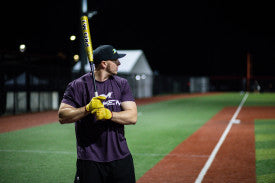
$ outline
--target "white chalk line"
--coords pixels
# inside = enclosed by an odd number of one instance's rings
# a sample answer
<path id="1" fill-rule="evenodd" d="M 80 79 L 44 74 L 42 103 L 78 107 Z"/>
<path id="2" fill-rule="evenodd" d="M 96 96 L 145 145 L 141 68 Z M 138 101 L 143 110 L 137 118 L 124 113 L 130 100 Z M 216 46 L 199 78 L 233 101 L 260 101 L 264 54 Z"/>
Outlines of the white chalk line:
<path id="1" fill-rule="evenodd" d="M 242 100 L 233 116 L 230 121 L 222 135 L 212 152 L 207 161 L 202 169 L 195 182 L 196 183 L 201 183 L 204 177 L 212 163 L 215 158 L 216 155 L 224 141 L 230 130 L 233 124 L 236 124 L 236 121 L 239 122 L 236 118 L 238 115 L 240 111 L 248 96 L 248 93 L 246 93 Z"/>

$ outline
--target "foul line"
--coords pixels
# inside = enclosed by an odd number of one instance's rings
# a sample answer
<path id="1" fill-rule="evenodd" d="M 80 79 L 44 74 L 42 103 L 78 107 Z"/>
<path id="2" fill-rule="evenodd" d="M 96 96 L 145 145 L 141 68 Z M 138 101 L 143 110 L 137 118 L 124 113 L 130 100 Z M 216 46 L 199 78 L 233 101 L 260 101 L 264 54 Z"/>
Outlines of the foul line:
<path id="1" fill-rule="evenodd" d="M 246 93 L 242 100 L 233 116 L 230 121 L 218 142 L 211 154 L 204 166 L 197 178 L 195 182 L 196 183 L 201 183 L 204 177 L 212 163 L 215 158 L 216 155 L 225 139 L 230 130 L 232 126 L 236 121 L 236 118 L 240 111 L 248 96 L 248 93 Z"/>

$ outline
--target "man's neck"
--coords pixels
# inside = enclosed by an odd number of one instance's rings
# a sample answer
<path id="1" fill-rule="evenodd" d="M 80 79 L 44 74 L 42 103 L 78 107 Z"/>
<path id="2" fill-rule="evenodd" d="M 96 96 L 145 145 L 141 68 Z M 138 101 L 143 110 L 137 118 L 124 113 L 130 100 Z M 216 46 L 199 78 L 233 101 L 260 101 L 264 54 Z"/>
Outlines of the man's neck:
<path id="1" fill-rule="evenodd" d="M 103 82 L 109 79 L 110 75 L 110 74 L 102 70 L 95 70 L 95 74 L 94 72 L 95 76 L 95 79 L 96 81 Z"/>

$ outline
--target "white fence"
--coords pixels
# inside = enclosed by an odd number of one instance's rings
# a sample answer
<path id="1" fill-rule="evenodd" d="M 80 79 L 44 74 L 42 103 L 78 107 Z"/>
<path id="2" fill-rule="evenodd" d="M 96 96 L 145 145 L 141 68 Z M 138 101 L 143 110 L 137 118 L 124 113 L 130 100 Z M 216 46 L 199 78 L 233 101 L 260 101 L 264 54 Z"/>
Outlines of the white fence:
<path id="1" fill-rule="evenodd" d="M 203 93 L 208 92 L 210 87 L 209 88 L 210 84 L 209 79 L 208 77 L 191 77 L 190 80 L 190 93 L 198 93 L 196 92 Z"/>
<path id="2" fill-rule="evenodd" d="M 58 92 L 54 91 L 55 92 L 31 92 L 30 95 L 30 112 L 35 112 L 49 110 L 57 110 L 59 105 L 58 103 L 59 101 Z M 27 92 L 7 92 L 6 113 L 18 113 L 27 112 Z"/>

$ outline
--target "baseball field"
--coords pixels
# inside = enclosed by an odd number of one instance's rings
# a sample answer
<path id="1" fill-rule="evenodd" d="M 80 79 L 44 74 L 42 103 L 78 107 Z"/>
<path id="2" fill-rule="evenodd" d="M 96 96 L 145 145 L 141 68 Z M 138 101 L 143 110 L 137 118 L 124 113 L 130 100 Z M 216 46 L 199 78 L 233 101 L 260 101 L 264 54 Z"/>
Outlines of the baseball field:
<path id="1" fill-rule="evenodd" d="M 194 182 L 275 182 L 275 93 L 209 93 L 201 95 L 186 94 L 182 95 L 157 97 L 146 100 L 137 100 L 138 108 L 138 121 L 136 125 L 125 127 L 126 138 L 134 159 L 137 183 L 156 183 L 167 182 L 171 183 Z M 74 128 L 73 124 L 60 125 L 57 121 L 57 114 L 55 110 L 49 113 L 0 117 L 0 182 L 7 183 L 19 182 L 24 183 L 34 182 L 41 183 L 50 183 L 54 182 L 63 183 L 73 182 L 75 171 L 76 156 Z"/>

